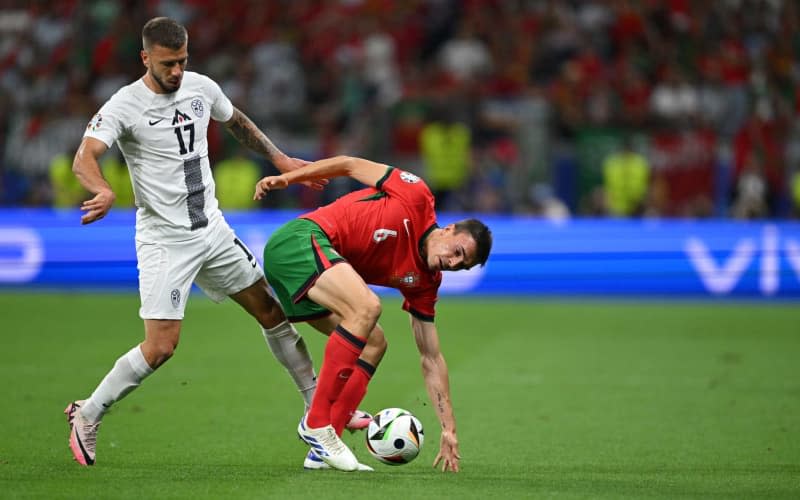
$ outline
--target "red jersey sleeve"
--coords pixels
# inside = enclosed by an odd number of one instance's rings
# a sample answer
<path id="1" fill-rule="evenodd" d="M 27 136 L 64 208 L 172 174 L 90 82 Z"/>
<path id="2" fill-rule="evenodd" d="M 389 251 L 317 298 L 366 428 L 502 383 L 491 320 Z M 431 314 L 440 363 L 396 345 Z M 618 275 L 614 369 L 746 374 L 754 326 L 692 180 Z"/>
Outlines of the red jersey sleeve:
<path id="1" fill-rule="evenodd" d="M 376 188 L 389 194 L 389 195 L 398 199 L 408 206 L 423 213 L 427 213 L 434 205 L 434 197 L 426 183 L 419 177 L 411 173 L 390 166 L 385 176 L 378 183 Z"/>
<path id="2" fill-rule="evenodd" d="M 402 308 L 418 319 L 424 321 L 433 322 L 435 315 L 435 304 L 438 299 L 438 290 L 441 278 L 438 281 L 425 288 L 411 292 L 403 291 L 404 300 Z"/>

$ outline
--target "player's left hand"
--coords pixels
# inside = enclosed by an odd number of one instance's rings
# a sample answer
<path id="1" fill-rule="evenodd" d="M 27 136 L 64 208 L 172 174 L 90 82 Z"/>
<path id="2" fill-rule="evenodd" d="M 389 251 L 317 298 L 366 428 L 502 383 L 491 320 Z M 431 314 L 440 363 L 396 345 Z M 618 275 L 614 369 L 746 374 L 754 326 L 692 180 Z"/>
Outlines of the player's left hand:
<path id="1" fill-rule="evenodd" d="M 290 183 L 282 176 L 269 176 L 263 178 L 257 182 L 253 199 L 256 200 L 260 200 L 265 196 L 267 192 L 274 190 L 286 189 Z"/>
<path id="2" fill-rule="evenodd" d="M 459 472 L 459 465 L 460 455 L 458 451 L 458 441 L 455 433 L 448 431 L 442 431 L 440 442 L 440 450 L 433 463 L 433 467 L 436 468 L 441 462 L 441 468 L 442 472 L 450 471 L 455 472 Z"/>

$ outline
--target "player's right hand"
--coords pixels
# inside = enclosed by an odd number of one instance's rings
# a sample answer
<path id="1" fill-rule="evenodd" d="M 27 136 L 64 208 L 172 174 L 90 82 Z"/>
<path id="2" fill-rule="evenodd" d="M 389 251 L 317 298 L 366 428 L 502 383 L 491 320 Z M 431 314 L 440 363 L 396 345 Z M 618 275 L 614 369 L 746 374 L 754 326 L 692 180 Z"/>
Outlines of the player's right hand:
<path id="1" fill-rule="evenodd" d="M 81 224 L 86 225 L 103 218 L 109 211 L 115 200 L 115 193 L 109 189 L 104 189 L 97 193 L 92 199 L 84 201 L 81 206 L 81 211 L 86 212 L 81 218 Z"/>
<path id="2" fill-rule="evenodd" d="M 459 462 L 461 457 L 458 450 L 458 440 L 454 432 L 443 430 L 440 437 L 440 450 L 435 459 L 433 465 L 434 469 L 441 464 L 441 471 L 445 472 L 449 471 L 454 472 L 459 472 Z"/>
<path id="3" fill-rule="evenodd" d="M 268 192 L 272 190 L 278 190 L 287 188 L 289 184 L 287 180 L 282 176 L 267 176 L 257 182 L 253 200 L 261 200 L 266 194 Z"/>

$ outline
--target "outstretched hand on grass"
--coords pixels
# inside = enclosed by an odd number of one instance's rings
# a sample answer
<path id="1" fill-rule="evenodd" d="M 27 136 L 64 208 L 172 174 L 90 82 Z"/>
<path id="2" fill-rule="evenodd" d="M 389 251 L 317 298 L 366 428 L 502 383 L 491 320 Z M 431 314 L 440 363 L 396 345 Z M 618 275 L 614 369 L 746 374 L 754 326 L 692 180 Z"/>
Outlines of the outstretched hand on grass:
<path id="1" fill-rule="evenodd" d="M 441 471 L 444 472 L 448 471 L 457 472 L 459 471 L 459 467 L 460 455 L 458 449 L 458 442 L 454 433 L 442 430 L 440 442 L 440 450 L 435 459 L 433 465 L 434 469 L 441 464 Z"/>

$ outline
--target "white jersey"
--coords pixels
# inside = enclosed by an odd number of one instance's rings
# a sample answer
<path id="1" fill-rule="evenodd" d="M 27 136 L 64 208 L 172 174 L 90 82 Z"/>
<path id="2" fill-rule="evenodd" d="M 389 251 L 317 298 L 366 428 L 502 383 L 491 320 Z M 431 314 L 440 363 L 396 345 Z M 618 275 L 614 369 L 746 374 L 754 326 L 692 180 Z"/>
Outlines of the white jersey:
<path id="1" fill-rule="evenodd" d="M 209 163 L 207 133 L 210 119 L 225 122 L 233 116 L 233 105 L 214 81 L 204 75 L 186 71 L 180 87 L 175 93 L 158 94 L 149 89 L 141 78 L 122 88 L 108 100 L 90 122 L 84 136 L 98 139 L 110 147 L 117 142 L 130 170 L 137 209 L 136 238 L 142 241 L 178 241 L 190 239 L 202 232 L 198 230 L 212 225 L 222 217 L 215 194 L 215 186 Z"/>

